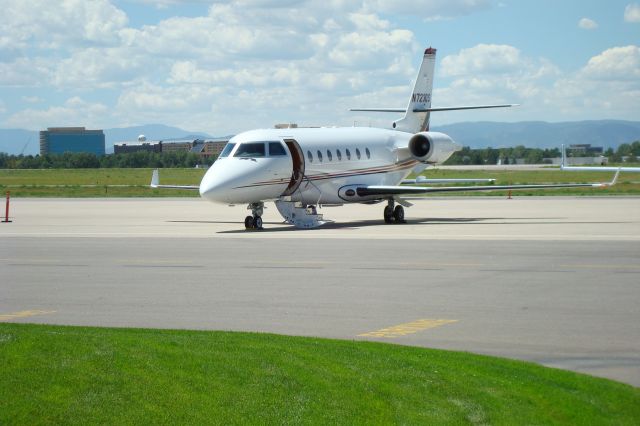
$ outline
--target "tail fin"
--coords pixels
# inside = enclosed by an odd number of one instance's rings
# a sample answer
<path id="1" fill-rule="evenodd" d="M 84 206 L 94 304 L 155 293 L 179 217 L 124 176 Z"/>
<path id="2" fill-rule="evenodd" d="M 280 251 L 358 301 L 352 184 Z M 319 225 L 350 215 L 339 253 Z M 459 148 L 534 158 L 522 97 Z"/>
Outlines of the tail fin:
<path id="1" fill-rule="evenodd" d="M 415 133 L 429 129 L 430 111 L 432 94 L 436 52 L 435 48 L 430 47 L 425 50 L 423 60 L 415 82 L 414 88 L 403 118 L 393 123 L 393 128 L 398 130 Z"/>
<path id="2" fill-rule="evenodd" d="M 414 87 L 408 105 L 406 109 L 396 108 L 352 108 L 351 111 L 376 112 L 405 113 L 404 117 L 394 122 L 393 121 L 393 129 L 411 133 L 416 133 L 429 130 L 430 116 L 431 112 L 462 110 L 497 108 L 518 106 L 517 104 L 478 105 L 472 106 L 431 107 L 432 93 L 434 76 L 436 49 L 431 47 L 425 50 L 421 66 L 415 81 Z"/>

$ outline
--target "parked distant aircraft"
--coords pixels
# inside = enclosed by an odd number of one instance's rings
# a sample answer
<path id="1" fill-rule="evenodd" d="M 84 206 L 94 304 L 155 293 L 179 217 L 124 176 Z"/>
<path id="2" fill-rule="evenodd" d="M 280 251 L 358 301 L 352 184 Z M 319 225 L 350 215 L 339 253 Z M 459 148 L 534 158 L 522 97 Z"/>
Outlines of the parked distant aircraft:
<path id="1" fill-rule="evenodd" d="M 603 187 L 613 183 L 526 185 L 446 186 L 405 186 L 411 184 L 447 183 L 454 180 L 405 179 L 411 172 L 420 173 L 428 167 L 445 161 L 461 147 L 445 134 L 429 131 L 430 112 L 441 111 L 509 107 L 513 104 L 432 108 L 431 103 L 436 49 L 427 47 L 406 109 L 384 108 L 355 110 L 405 113 L 404 117 L 392 123 L 392 129 L 351 127 L 343 128 L 298 128 L 253 130 L 239 134 L 230 140 L 216 161 L 206 173 L 199 186 L 160 185 L 157 170 L 153 174 L 151 188 L 168 188 L 197 189 L 202 197 L 213 202 L 229 204 L 247 204 L 252 213 L 245 218 L 245 228 L 250 229 L 262 229 L 262 216 L 265 201 L 274 201 L 278 210 L 287 222 L 299 228 L 312 228 L 328 222 L 317 211 L 317 206 L 356 203 L 372 204 L 386 201 L 383 216 L 385 223 L 404 223 L 404 208 L 411 205 L 405 197 L 410 195 L 458 191 L 484 191 L 576 187 Z"/>

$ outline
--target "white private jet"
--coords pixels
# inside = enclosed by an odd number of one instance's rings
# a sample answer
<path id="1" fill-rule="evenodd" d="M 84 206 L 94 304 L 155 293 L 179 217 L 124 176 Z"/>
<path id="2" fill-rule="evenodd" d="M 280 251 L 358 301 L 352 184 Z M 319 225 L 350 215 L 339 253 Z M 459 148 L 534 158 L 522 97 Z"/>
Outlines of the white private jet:
<path id="1" fill-rule="evenodd" d="M 445 134 L 429 131 L 430 112 L 440 111 L 508 107 L 515 105 L 491 105 L 432 108 L 431 101 L 436 49 L 427 48 L 406 109 L 380 108 L 354 109 L 358 111 L 403 112 L 404 117 L 392 123 L 392 129 L 351 127 L 335 128 L 296 128 L 251 130 L 231 138 L 219 157 L 206 173 L 199 186 L 160 185 L 157 170 L 153 174 L 151 188 L 198 189 L 201 197 L 214 202 L 228 204 L 247 204 L 252 214 L 245 218 L 245 229 L 262 229 L 262 217 L 265 201 L 273 201 L 285 221 L 299 228 L 313 228 L 328 222 L 316 210 L 317 206 L 335 206 L 350 203 L 372 204 L 387 201 L 383 216 L 385 223 L 404 223 L 404 206 L 411 206 L 405 196 L 438 192 L 512 190 L 538 188 L 581 187 L 603 187 L 611 184 L 570 184 L 479 186 L 403 186 L 407 184 L 424 184 L 477 181 L 471 180 L 405 179 L 411 172 L 420 173 L 428 167 L 445 161 L 462 147 Z"/>

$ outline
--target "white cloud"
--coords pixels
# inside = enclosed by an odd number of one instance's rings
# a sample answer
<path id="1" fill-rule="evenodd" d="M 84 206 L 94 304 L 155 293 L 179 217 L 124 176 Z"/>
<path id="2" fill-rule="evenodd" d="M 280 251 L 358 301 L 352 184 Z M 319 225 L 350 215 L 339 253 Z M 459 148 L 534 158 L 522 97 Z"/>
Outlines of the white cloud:
<path id="1" fill-rule="evenodd" d="M 45 100 L 40 97 L 36 96 L 22 96 L 21 99 L 24 102 L 33 104 L 38 103 L 40 103 L 44 101 Z"/>
<path id="2" fill-rule="evenodd" d="M 175 85 L 184 84 L 192 84 L 216 86 L 253 88 L 258 87 L 281 85 L 289 86 L 296 85 L 300 83 L 302 73 L 299 66 L 292 64 L 287 65 L 265 64 L 256 63 L 242 68 L 213 70 L 200 68 L 196 61 L 179 61 L 172 66 L 168 82 Z"/>
<path id="3" fill-rule="evenodd" d="M 410 52 L 414 46 L 415 42 L 413 35 L 410 31 L 404 30 L 394 30 L 387 32 L 378 31 L 372 32 L 356 31 L 344 34 L 338 37 L 337 42 L 328 55 L 329 59 L 336 64 L 341 66 L 361 69 L 366 68 L 379 67 L 381 62 L 385 62 L 400 52 Z"/>
<path id="4" fill-rule="evenodd" d="M 154 58 L 145 58 L 126 48 L 87 48 L 76 52 L 66 59 L 57 62 L 57 68 L 52 83 L 59 87 L 88 88 L 98 88 L 113 87 L 119 84 L 126 84 L 136 80 L 140 76 L 153 69 L 153 65 L 158 61 Z"/>
<path id="5" fill-rule="evenodd" d="M 403 2 L 376 0 L 326 0 L 318 3 L 305 0 L 222 0 L 218 1 L 188 0 L 209 5 L 206 14 L 190 18 L 171 13 L 174 17 L 138 27 L 129 27 L 126 14 L 107 0 L 84 1 L 76 0 L 45 1 L 1 0 L 7 3 L 6 16 L 0 22 L 0 89 L 11 87 L 2 94 L 11 126 L 38 128 L 54 125 L 119 126 L 157 122 L 220 134 L 289 121 L 312 125 L 348 125 L 355 121 L 388 126 L 394 117 L 382 115 L 356 115 L 347 111 L 348 107 L 405 106 L 423 47 L 412 30 L 397 24 L 415 16 L 422 20 L 448 19 L 480 12 L 496 4 L 489 0 L 408 0 Z M 572 72 L 562 71 L 548 59 L 528 56 L 526 50 L 506 44 L 479 44 L 442 57 L 437 63 L 434 100 L 435 106 L 516 101 L 527 105 L 513 112 L 455 112 L 449 120 L 556 118 L 564 116 L 598 118 L 594 103 L 606 98 L 609 112 L 622 111 L 621 118 L 631 116 L 621 106 L 640 109 L 630 95 L 637 94 L 638 56 L 636 45 L 605 50 Z M 51 106 L 19 93 L 13 101 L 10 96 L 21 86 L 70 94 L 67 102 Z M 182 0 L 129 0 L 179 11 Z M 446 112 L 433 117 L 439 124 L 449 118 Z M 34 100 L 28 109 L 17 111 L 18 105 Z M 84 99 L 102 99 L 97 104 Z M 56 98 L 43 93 L 42 98 Z"/>
<path id="6" fill-rule="evenodd" d="M 488 0 L 412 0 L 400 1 L 378 0 L 364 0 L 364 9 L 370 11 L 411 16 L 418 16 L 425 20 L 430 21 L 446 19 L 467 15 L 490 8 L 492 3 Z"/>
<path id="7" fill-rule="evenodd" d="M 598 24 L 594 20 L 587 18 L 581 18 L 578 23 L 579 28 L 587 30 L 593 30 L 597 28 L 598 28 Z"/>
<path id="8" fill-rule="evenodd" d="M 336 13 L 323 7 L 300 2 L 290 2 L 292 7 L 286 11 L 264 7 L 266 3 L 258 1 L 252 9 L 246 4 L 214 4 L 206 16 L 191 18 L 172 18 L 136 29 L 128 28 L 120 31 L 122 45 L 117 47 L 83 49 L 61 62 L 57 69 L 55 83 L 62 87 L 108 87 L 119 85 L 121 92 L 115 107 L 119 118 L 138 117 L 139 121 L 165 122 L 185 126 L 184 121 L 193 122 L 196 117 L 203 120 L 198 127 L 216 133 L 221 132 L 219 126 L 233 130 L 254 126 L 271 126 L 275 121 L 312 120 L 312 124 L 333 124 L 352 120 L 345 108 L 336 112 L 335 97 L 352 96 L 385 79 L 408 79 L 407 74 L 413 74 L 412 63 L 418 47 L 412 31 L 394 28 L 393 24 L 375 14 L 360 12 L 356 3 L 333 0 L 344 13 Z M 247 122 L 247 108 L 260 111 L 250 115 L 252 122 Z M 228 118 L 217 121 L 223 114 Z"/>
<path id="9" fill-rule="evenodd" d="M 600 54 L 591 58 L 581 72 L 588 78 L 596 80 L 621 81 L 640 81 L 640 47 L 631 45 L 629 46 L 609 48 Z"/>
<path id="10" fill-rule="evenodd" d="M 128 26 L 127 15 L 108 0 L 62 0 L 58 2 L 6 0 L 8 18 L 0 21 L 0 49 L 5 49 L 5 57 L 14 59 L 0 64 L 0 86 L 44 87 L 82 95 L 100 90 L 118 101 L 104 112 L 102 119 L 112 121 L 114 126 L 130 122 L 165 122 L 182 126 L 202 119 L 198 128 L 217 133 L 220 126 L 231 131 L 253 126 L 271 125 L 277 121 L 307 121 L 311 124 L 338 124 L 351 122 L 352 116 L 346 110 L 355 95 L 381 91 L 376 87 L 410 83 L 414 72 L 415 55 L 420 49 L 412 31 L 397 27 L 381 13 L 414 15 L 417 10 L 427 19 L 466 15 L 490 7 L 490 0 L 416 0 L 394 4 L 380 1 L 328 0 L 321 3 L 304 0 L 223 0 L 215 2 L 191 0 L 210 5 L 205 15 L 193 17 L 176 16 L 136 28 Z M 62 105 L 12 112 L 10 123 L 53 122 L 77 109 L 69 101 Z M 180 7 L 182 0 L 131 0 L 164 8 Z M 42 53 L 23 58 L 20 48 Z M 97 121 L 96 117 L 81 113 L 76 121 L 88 120 Z M 87 104 L 87 110 L 98 110 L 104 104 Z M 247 121 L 247 108 L 258 111 Z"/>
<path id="11" fill-rule="evenodd" d="M 8 127 L 22 128 L 32 130 L 42 129 L 47 127 L 70 126 L 83 126 L 91 128 L 99 128 L 104 127 L 106 123 L 105 118 L 109 110 L 106 105 L 99 103 L 90 103 L 85 101 L 78 97 L 71 97 L 61 106 L 53 106 L 46 109 L 26 109 L 15 113 L 11 115 L 5 120 L 4 125 Z"/>
<path id="12" fill-rule="evenodd" d="M 523 66 L 523 60 L 520 52 L 517 48 L 508 45 L 480 44 L 471 48 L 463 49 L 457 54 L 449 55 L 442 59 L 440 68 L 443 75 L 448 76 L 471 75 L 479 73 L 487 73 L 492 74 L 518 71 Z"/>
<path id="13" fill-rule="evenodd" d="M 613 118 L 632 118 L 634 111 L 640 110 L 640 46 L 612 47 L 589 59 L 583 67 L 573 72 L 563 72 L 547 59 L 527 57 L 510 46 L 493 47 L 477 46 L 442 59 L 443 68 L 455 77 L 446 87 L 440 87 L 434 91 L 434 103 L 441 105 L 497 103 L 508 102 L 522 103 L 521 107 L 504 111 L 444 113 L 438 116 L 438 123 L 469 120 L 499 120 L 506 116 L 511 120 L 529 120 L 533 117 L 550 121 Z M 485 66 L 485 53 L 503 52 L 496 66 Z"/>
<path id="14" fill-rule="evenodd" d="M 640 23 L 640 4 L 636 3 L 631 3 L 633 4 L 628 4 L 625 8 L 624 15 L 624 19 L 626 22 L 635 23 Z"/>
<path id="15" fill-rule="evenodd" d="M 177 17 L 162 21 L 156 25 L 145 26 L 140 29 L 127 29 L 120 32 L 125 45 L 138 52 L 148 55 L 162 55 L 169 58 L 180 59 L 200 57 L 207 58 L 212 62 L 218 62 L 222 60 L 248 58 L 281 59 L 286 60 L 307 58 L 314 50 L 314 43 L 311 37 L 316 31 L 320 32 L 319 23 L 314 16 L 303 13 L 299 10 L 291 10 L 286 13 L 270 9 L 263 11 L 262 9 L 246 10 L 235 5 L 213 4 L 207 16 L 193 18 Z"/>
<path id="16" fill-rule="evenodd" d="M 125 13 L 114 6 L 107 0 L 95 0 L 91 1 L 77 0 L 65 0 L 52 2 L 48 0 L 6 0 L 3 5 L 3 18 L 0 27 L 0 48 L 9 50 L 36 47 L 42 49 L 68 48 L 74 46 L 92 44 L 104 45 L 118 43 L 118 31 L 126 26 L 128 19 Z"/>
<path id="17" fill-rule="evenodd" d="M 29 58 L 27 57 L 20 57 L 11 62 L 0 62 L 0 86 L 13 87 L 40 87 L 46 85 L 50 80 L 52 73 L 51 69 L 52 65 L 50 61 L 40 57 Z"/>

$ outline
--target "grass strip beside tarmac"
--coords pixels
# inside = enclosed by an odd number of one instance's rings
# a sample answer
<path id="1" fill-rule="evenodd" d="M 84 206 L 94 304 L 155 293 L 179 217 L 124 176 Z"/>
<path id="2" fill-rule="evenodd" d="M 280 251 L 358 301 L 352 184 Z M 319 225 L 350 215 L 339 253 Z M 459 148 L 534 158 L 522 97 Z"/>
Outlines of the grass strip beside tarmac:
<path id="1" fill-rule="evenodd" d="M 358 341 L 344 341 L 265 334 L 172 330 L 93 328 L 1 323 L 0 328 L 0 424 L 236 424 L 243 423 L 276 424 L 610 424 L 640 424 L 640 389 L 620 383 L 522 362 L 463 353 Z"/>
<path id="2" fill-rule="evenodd" d="M 152 169 L 52 169 L 22 170 L 0 169 L 0 196 L 10 190 L 13 197 L 199 197 L 198 191 L 159 189 L 149 189 Z M 523 170 L 466 170 L 434 169 L 422 174 L 429 178 L 491 178 L 496 179 L 495 185 L 518 184 L 565 183 L 609 182 L 614 174 L 610 172 L 564 172 L 557 169 Z M 614 187 L 606 189 L 580 188 L 572 188 L 545 190 L 526 190 L 514 192 L 516 196 L 537 195 L 640 195 L 640 176 L 636 173 L 621 173 L 618 182 Z M 161 183 L 181 185 L 198 185 L 205 173 L 203 169 L 170 169 L 160 169 Z M 488 195 L 505 196 L 505 191 L 490 192 L 448 193 L 429 194 L 429 196 L 448 196 Z"/>

